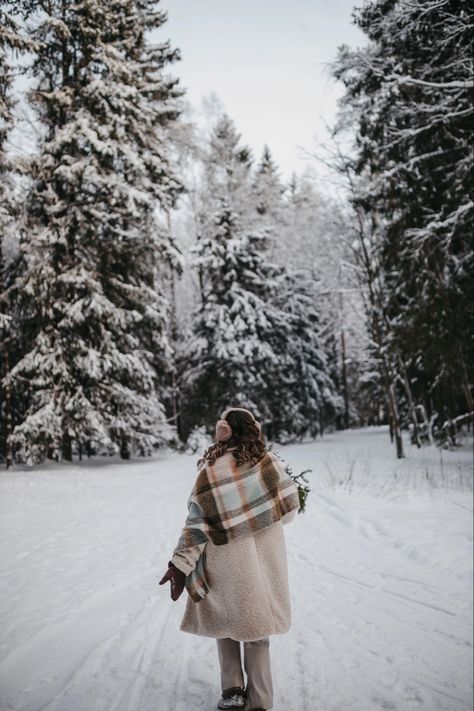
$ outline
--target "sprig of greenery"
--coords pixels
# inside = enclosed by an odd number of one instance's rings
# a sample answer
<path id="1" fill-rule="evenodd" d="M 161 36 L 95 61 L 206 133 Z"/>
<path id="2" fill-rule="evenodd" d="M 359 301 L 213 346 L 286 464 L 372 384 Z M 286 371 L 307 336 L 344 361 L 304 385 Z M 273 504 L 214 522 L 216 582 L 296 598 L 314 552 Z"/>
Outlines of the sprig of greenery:
<path id="1" fill-rule="evenodd" d="M 312 469 L 307 469 L 299 474 L 294 474 L 289 464 L 285 465 L 285 470 L 289 476 L 296 484 L 298 488 L 298 493 L 300 506 L 297 513 L 304 513 L 306 508 L 306 504 L 307 498 L 311 490 L 308 484 L 308 480 L 306 476 L 308 473 L 312 472 Z"/>

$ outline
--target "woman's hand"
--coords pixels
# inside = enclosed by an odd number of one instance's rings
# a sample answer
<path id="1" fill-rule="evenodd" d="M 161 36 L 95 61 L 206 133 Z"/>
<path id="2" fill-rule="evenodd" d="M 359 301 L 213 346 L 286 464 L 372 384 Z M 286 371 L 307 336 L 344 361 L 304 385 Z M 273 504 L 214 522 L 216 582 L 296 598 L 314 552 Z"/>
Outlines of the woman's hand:
<path id="1" fill-rule="evenodd" d="M 170 595 L 172 600 L 175 601 L 179 598 L 183 591 L 185 586 L 185 574 L 176 567 L 173 563 L 169 562 L 169 566 L 167 571 L 159 583 L 161 585 L 169 581 L 171 585 L 170 590 Z"/>

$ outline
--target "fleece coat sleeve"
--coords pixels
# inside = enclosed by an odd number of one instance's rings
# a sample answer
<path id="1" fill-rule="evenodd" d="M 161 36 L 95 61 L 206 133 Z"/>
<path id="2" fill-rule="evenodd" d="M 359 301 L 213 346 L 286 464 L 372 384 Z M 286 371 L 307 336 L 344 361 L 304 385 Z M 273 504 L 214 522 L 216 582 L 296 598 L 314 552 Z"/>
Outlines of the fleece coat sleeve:
<path id="1" fill-rule="evenodd" d="M 198 560 L 207 545 L 205 542 L 188 548 L 182 549 L 173 554 L 171 561 L 173 564 L 187 576 L 195 569 Z"/>

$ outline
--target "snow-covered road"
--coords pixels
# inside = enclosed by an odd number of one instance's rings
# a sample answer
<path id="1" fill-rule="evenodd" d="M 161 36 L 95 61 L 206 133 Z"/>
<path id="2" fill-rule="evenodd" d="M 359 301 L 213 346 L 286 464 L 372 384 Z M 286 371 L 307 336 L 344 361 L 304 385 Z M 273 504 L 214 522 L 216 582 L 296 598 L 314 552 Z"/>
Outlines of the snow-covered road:
<path id="1" fill-rule="evenodd" d="M 314 471 L 307 513 L 286 528 L 294 622 L 290 633 L 270 639 L 277 711 L 471 711 L 472 699 L 472 475 L 469 451 L 443 452 L 428 448 L 397 463 L 386 432 L 376 429 L 330 434 L 319 442 L 274 448 L 297 471 L 310 466 Z M 186 500 L 194 478 L 196 456 L 163 453 L 154 461 L 63 466 L 0 473 L 1 528 L 0 533 L 0 711 L 209 711 L 214 708 L 220 692 L 215 641 L 179 632 L 185 597 L 173 604 L 157 582 L 166 567 L 186 513 Z"/>

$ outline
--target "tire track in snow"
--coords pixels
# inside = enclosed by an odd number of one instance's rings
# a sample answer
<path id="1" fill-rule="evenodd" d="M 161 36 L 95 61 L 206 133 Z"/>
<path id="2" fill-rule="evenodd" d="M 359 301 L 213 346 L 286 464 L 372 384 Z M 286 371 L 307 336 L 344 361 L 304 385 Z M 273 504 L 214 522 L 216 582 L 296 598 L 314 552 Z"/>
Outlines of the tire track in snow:
<path id="1" fill-rule="evenodd" d="M 131 711 L 141 708 L 141 702 L 151 666 L 152 666 L 156 650 L 163 636 L 166 625 L 166 621 L 171 617 L 173 610 L 163 605 L 161 601 L 155 603 L 149 630 L 151 630 L 138 645 L 135 656 L 136 660 L 132 663 L 133 677 L 124 690 L 120 690 L 114 699 L 110 707 L 110 711 Z"/>
<path id="2" fill-rule="evenodd" d="M 439 613 L 462 622 L 463 618 L 452 610 L 387 588 L 379 582 L 384 579 L 379 570 L 361 566 L 368 582 L 360 580 L 360 561 L 365 559 L 383 561 L 387 554 L 387 536 L 369 537 L 369 550 L 365 552 L 360 540 L 367 538 L 366 533 L 351 522 L 352 512 L 343 513 L 341 508 L 325 497 L 329 507 L 315 515 L 311 523 L 315 524 L 314 539 L 318 541 L 318 550 L 310 552 L 298 543 L 292 547 L 292 554 L 304 569 L 316 569 L 315 573 L 309 572 L 308 577 L 318 581 L 312 592 L 312 600 L 324 610 L 324 617 L 319 626 L 323 631 L 326 655 L 334 659 L 327 666 L 338 665 L 346 677 L 351 677 L 355 688 L 360 687 L 360 678 L 365 676 L 375 693 L 370 696 L 371 701 L 359 710 L 376 709 L 418 709 L 428 701 L 422 687 L 412 688 L 417 679 L 410 677 L 410 685 L 402 673 L 411 667 L 417 667 L 421 677 L 436 678 L 439 669 L 418 658 L 414 641 L 421 634 L 433 644 L 438 632 L 433 629 L 433 620 L 440 621 Z M 387 633 L 390 628 L 385 621 L 386 617 L 400 624 L 404 624 L 411 635 L 405 643 L 393 642 Z M 352 711 L 356 711 L 351 700 L 350 684 L 330 679 L 338 688 L 338 704 L 348 703 Z M 433 586 L 424 586 L 422 581 L 412 578 L 410 584 L 422 594 L 439 592 Z M 416 612 L 417 621 L 403 619 L 405 603 Z M 370 656 L 383 671 L 374 674 L 370 673 Z M 330 579 L 337 579 L 345 586 L 341 589 L 334 588 Z M 403 707 L 392 704 L 394 695 L 399 695 Z M 332 703 L 329 698 L 321 708 L 332 710 Z M 339 629 L 346 633 L 346 637 L 338 639 Z M 349 540 L 345 529 L 352 530 Z M 347 587 L 349 595 L 340 594 Z M 344 573 L 338 572 L 337 567 L 344 569 Z M 353 668 L 348 668 L 347 659 Z M 394 552 L 390 545 L 389 554 Z"/>

